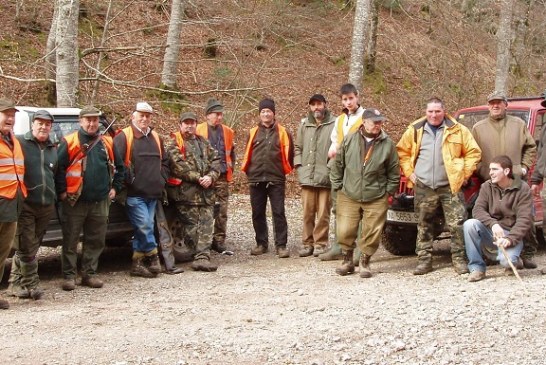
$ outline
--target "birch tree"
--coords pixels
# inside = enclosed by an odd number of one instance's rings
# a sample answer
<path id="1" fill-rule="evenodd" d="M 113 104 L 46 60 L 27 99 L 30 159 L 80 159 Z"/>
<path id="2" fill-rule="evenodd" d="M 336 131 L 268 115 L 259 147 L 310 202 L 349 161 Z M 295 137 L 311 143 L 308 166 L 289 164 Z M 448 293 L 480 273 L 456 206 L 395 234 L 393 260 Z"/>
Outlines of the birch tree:
<path id="1" fill-rule="evenodd" d="M 79 78 L 78 38 L 78 28 L 79 0 L 58 0 L 58 14 L 56 28 L 55 44 L 56 52 L 56 73 L 57 107 L 75 107 L 77 103 L 77 97 Z"/>
<path id="2" fill-rule="evenodd" d="M 495 76 L 495 90 L 506 92 L 508 80 L 510 64 L 510 49 L 512 34 L 513 0 L 501 0 L 501 8 L 499 26 L 497 33 L 497 52 Z"/>
<path id="3" fill-rule="evenodd" d="M 181 36 L 180 36 L 182 25 L 182 19 L 184 12 L 184 0 L 173 0 L 171 8 L 171 17 L 168 30 L 167 39 L 167 46 L 165 52 L 161 79 L 161 83 L 168 88 L 173 90 L 177 88 L 177 78 L 178 62 L 180 50 L 180 42 Z"/>
<path id="4" fill-rule="evenodd" d="M 44 60 L 45 60 L 45 78 L 48 80 L 55 80 L 56 56 L 56 36 L 57 30 L 58 8 L 59 3 L 55 0 L 54 7 L 54 11 L 51 25 L 46 44 L 46 48 Z M 56 104 L 56 86 L 54 81 L 48 81 L 46 89 L 47 91 L 47 97 L 48 101 L 52 104 Z"/>
<path id="5" fill-rule="evenodd" d="M 370 10 L 370 21 L 368 42 L 367 44 L 365 62 L 365 72 L 373 73 L 375 71 L 376 57 L 377 33 L 379 18 L 379 11 L 380 5 L 379 0 L 371 0 L 372 2 Z"/>
<path id="6" fill-rule="evenodd" d="M 357 0 L 356 4 L 354 20 L 351 53 L 349 76 L 349 82 L 356 86 L 358 90 L 361 89 L 363 85 L 364 60 L 366 41 L 366 35 L 368 27 L 371 3 L 372 0 Z"/>

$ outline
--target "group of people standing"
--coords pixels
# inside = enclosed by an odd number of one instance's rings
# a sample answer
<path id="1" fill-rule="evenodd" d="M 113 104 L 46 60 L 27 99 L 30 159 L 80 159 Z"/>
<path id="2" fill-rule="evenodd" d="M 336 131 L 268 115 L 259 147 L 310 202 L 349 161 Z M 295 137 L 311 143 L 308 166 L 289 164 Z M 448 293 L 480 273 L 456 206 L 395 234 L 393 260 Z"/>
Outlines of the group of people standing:
<path id="1" fill-rule="evenodd" d="M 328 110 L 326 98 L 319 93 L 310 97 L 308 115 L 299 124 L 295 144 L 290 132 L 276 120 L 275 101 L 266 97 L 258 103 L 259 123 L 250 130 L 241 166 L 248 179 L 256 245 L 249 254 L 261 255 L 269 251 L 266 207 L 269 199 L 272 213 L 275 251 L 279 258 L 289 257 L 285 196 L 286 176 L 295 169 L 302 189 L 303 219 L 301 257 L 315 256 L 324 261 L 343 260 L 335 270 L 338 275 L 353 274 L 358 265 L 360 278 L 373 276 L 370 262 L 378 247 L 388 208 L 388 198 L 398 193 L 401 170 L 415 191 L 415 208 L 419 215 L 416 249 L 418 262 L 413 274 L 422 275 L 432 271 L 432 243 L 434 239 L 434 217 L 440 204 L 450 233 L 453 268 L 459 274 L 469 273 L 469 282 L 485 278 L 484 254 L 493 252 L 490 247 L 502 247 L 508 256 L 494 255 L 506 267 L 510 261 L 519 267 L 536 268 L 533 258 L 537 242 L 532 223 L 532 192 L 538 195 L 539 185 L 546 174 L 546 153 L 540 153 L 530 189 L 523 180 L 534 163 L 537 147 L 524 122 L 506 114 L 507 98 L 497 91 L 488 97 L 490 115 L 469 130 L 446 113 L 443 100 L 430 98 L 425 104 L 425 116 L 410 124 L 396 145 L 382 128 L 387 119 L 378 109 L 361 107 L 358 90 L 351 84 L 345 84 L 339 89 L 343 112 L 337 118 Z M 210 99 L 205 108 L 206 122 L 198 124 L 195 112 L 185 112 L 179 117 L 178 130 L 165 139 L 150 127 L 155 111 L 146 101 L 137 103 L 129 125 L 113 137 L 99 131 L 101 111 L 92 106 L 81 109 L 78 130 L 64 137 L 58 147 L 49 138 L 54 117 L 43 109 L 34 114 L 31 131 L 22 136 L 13 136 L 16 107 L 10 100 L 0 99 L 0 279 L 13 242 L 15 252 L 7 291 L 15 297 L 39 299 L 44 295 L 39 285 L 37 251 L 58 200 L 62 206 L 62 289 L 68 291 L 76 289 L 78 246 L 82 232 L 81 285 L 99 289 L 104 283 L 97 275 L 99 257 L 104 248 L 110 202 L 115 200 L 125 205 L 128 217 L 134 229 L 131 275 L 150 278 L 156 277 L 162 270 L 154 228 L 154 217 L 164 217 L 162 200 L 172 201 L 184 230 L 184 243 L 191 257 L 193 271 L 217 271 L 217 265 L 211 261 L 210 251 L 227 252 L 226 239 L 229 192 L 236 160 L 233 129 L 223 124 L 224 107 L 217 99 Z M 483 182 L 473 213 L 474 219 L 468 221 L 462 191 L 476 170 Z M 166 273 L 176 274 L 184 271 L 175 265 L 170 245 L 160 246 Z M 329 244 L 330 212 L 335 214 L 335 239 Z M 9 302 L 0 298 L 0 308 L 9 308 Z"/>

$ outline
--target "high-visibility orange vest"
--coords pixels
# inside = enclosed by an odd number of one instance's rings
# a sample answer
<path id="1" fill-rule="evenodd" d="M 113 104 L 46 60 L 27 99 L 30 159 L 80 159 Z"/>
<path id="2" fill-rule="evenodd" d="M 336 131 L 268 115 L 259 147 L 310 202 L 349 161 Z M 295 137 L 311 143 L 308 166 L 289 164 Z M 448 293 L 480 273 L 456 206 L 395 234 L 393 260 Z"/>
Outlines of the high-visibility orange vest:
<path id="1" fill-rule="evenodd" d="M 83 181 L 83 159 L 85 155 L 84 151 L 81 149 L 78 131 L 76 131 L 64 137 L 67 144 L 68 155 L 70 163 L 66 170 L 67 195 L 78 195 L 80 194 Z M 112 164 L 114 160 L 113 141 L 111 137 L 106 135 L 96 137 L 101 139 L 106 149 L 109 160 Z M 100 144 L 100 141 L 96 142 Z"/>
<path id="2" fill-rule="evenodd" d="M 133 138 L 134 140 L 134 134 L 132 128 L 132 126 L 129 126 L 121 130 L 125 134 L 127 143 L 126 144 L 126 148 L 124 162 L 127 167 L 129 167 L 131 157 Z M 151 133 L 157 144 L 160 156 L 160 163 L 161 165 L 162 156 L 162 152 L 160 139 L 159 134 L 152 130 Z"/>
<path id="3" fill-rule="evenodd" d="M 18 188 L 20 188 L 25 198 L 27 195 L 27 190 L 24 181 L 25 168 L 24 163 L 24 155 L 19 141 L 14 137 L 13 133 L 10 132 L 13 145 L 13 151 L 4 139 L 0 137 L 0 196 L 9 199 L 14 199 L 17 193 Z"/>
<path id="4" fill-rule="evenodd" d="M 177 145 L 182 156 L 185 157 L 185 150 L 184 141 L 182 135 L 180 131 L 177 132 L 171 133 L 171 138 L 172 136 L 175 140 Z M 167 184 L 171 186 L 179 186 L 182 184 L 182 180 L 179 178 L 173 176 L 169 176 L 167 180 Z"/>
<path id="5" fill-rule="evenodd" d="M 226 162 L 227 167 L 226 174 L 226 180 L 230 183 L 232 180 L 233 171 L 232 166 L 233 164 L 231 156 L 233 147 L 234 133 L 232 129 L 222 124 L 221 126 L 223 130 L 225 150 Z M 208 139 L 208 124 L 205 122 L 197 125 L 196 129 L 196 133 L 204 138 Z"/>
<path id="6" fill-rule="evenodd" d="M 338 146 L 342 143 L 343 139 L 345 136 L 343 133 L 343 122 L 344 124 L 346 118 L 348 118 L 347 114 L 344 113 L 339 116 L 338 124 L 337 125 L 337 142 Z M 351 127 L 346 135 L 356 132 L 360 127 L 363 123 L 363 121 L 362 117 L 359 117 L 357 121 Z"/>
<path id="7" fill-rule="evenodd" d="M 290 147 L 290 142 L 287 131 L 284 127 L 279 124 L 277 124 L 278 131 L 281 151 L 281 158 L 285 175 L 290 173 L 292 171 L 292 167 L 289 162 L 288 159 Z M 254 139 L 259 127 L 255 127 L 250 130 L 250 134 L 248 142 L 246 147 L 242 165 L 241 170 L 246 173 L 250 164 L 250 160 L 252 156 L 252 143 Z"/>

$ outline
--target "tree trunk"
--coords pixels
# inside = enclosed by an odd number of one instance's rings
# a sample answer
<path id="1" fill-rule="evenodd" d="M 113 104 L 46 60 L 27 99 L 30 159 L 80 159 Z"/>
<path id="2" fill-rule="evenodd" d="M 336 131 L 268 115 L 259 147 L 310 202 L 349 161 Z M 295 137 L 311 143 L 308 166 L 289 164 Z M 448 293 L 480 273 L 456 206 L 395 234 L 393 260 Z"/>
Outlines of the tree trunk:
<path id="1" fill-rule="evenodd" d="M 371 0 L 357 0 L 356 4 L 353 30 L 350 65 L 349 76 L 349 82 L 356 86 L 357 89 L 362 89 L 363 85 L 364 57 L 366 41 L 366 32 L 368 28 L 368 24 Z"/>
<path id="2" fill-rule="evenodd" d="M 505 92 L 507 91 L 510 62 L 510 47 L 512 35 L 512 28 L 513 0 L 501 0 L 501 8 L 499 26 L 497 34 L 497 53 L 495 79 L 495 90 Z"/>
<path id="3" fill-rule="evenodd" d="M 51 25 L 47 40 L 46 47 L 46 51 L 44 59 L 45 61 L 45 78 L 49 80 L 55 79 L 56 57 L 56 36 L 57 30 L 58 8 L 59 3 L 55 0 L 54 7 L 54 11 Z M 47 100 L 50 105 L 57 105 L 56 94 L 56 85 L 54 81 L 47 81 L 46 88 Z"/>
<path id="4" fill-rule="evenodd" d="M 371 18 L 369 32 L 369 37 L 367 45 L 365 61 L 365 73 L 372 73 L 375 71 L 376 59 L 377 32 L 379 17 L 379 9 L 380 5 L 379 0 L 372 0 L 372 4 L 370 11 L 371 12 L 370 17 Z"/>
<path id="5" fill-rule="evenodd" d="M 58 0 L 58 11 L 56 41 L 56 71 L 57 107 L 75 107 L 77 104 L 77 97 L 79 78 L 78 38 L 78 28 L 79 0 Z"/>
<path id="6" fill-rule="evenodd" d="M 172 0 L 171 17 L 167 37 L 167 45 L 164 56 L 164 60 L 161 81 L 162 84 L 170 89 L 177 89 L 177 76 L 178 62 L 180 50 L 180 45 L 182 22 L 184 11 L 184 0 Z"/>
<path id="7" fill-rule="evenodd" d="M 103 57 L 103 51 L 98 53 L 97 61 L 95 67 L 95 74 L 96 80 L 94 84 L 90 100 L 86 103 L 94 104 L 97 97 L 98 92 L 100 84 L 101 69 L 101 65 Z M 106 14 L 104 28 L 102 34 L 100 46 L 101 48 L 105 47 L 108 36 L 108 34 L 110 23 L 110 16 L 113 4 L 112 5 L 112 0 L 110 0 L 108 6 Z"/>

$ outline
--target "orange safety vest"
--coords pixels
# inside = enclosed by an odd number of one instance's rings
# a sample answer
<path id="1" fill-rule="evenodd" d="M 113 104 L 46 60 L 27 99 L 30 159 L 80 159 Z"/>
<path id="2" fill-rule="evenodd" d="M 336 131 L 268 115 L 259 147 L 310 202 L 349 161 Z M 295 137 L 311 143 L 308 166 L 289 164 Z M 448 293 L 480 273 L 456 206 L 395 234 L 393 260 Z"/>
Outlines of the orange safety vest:
<path id="1" fill-rule="evenodd" d="M 171 138 L 172 136 L 175 140 L 181 154 L 185 157 L 185 150 L 184 141 L 180 131 L 173 133 L 171 133 Z M 176 177 L 170 176 L 167 180 L 167 184 L 171 186 L 179 186 L 183 183 L 181 179 Z"/>
<path id="2" fill-rule="evenodd" d="M 23 196 L 27 197 L 27 190 L 24 181 L 25 168 L 24 163 L 24 155 L 19 141 L 14 137 L 13 133 L 10 133 L 13 146 L 13 151 L 10 147 L 1 137 L 0 141 L 0 196 L 9 199 L 14 199 L 17 193 L 18 188 L 22 189 Z"/>
<path id="3" fill-rule="evenodd" d="M 343 123 L 345 122 L 345 118 L 348 118 L 347 114 L 343 113 L 339 118 L 337 126 L 337 142 L 338 146 L 342 143 L 343 139 L 345 136 L 343 133 Z M 355 132 L 359 129 L 363 122 L 362 117 L 358 117 L 360 118 L 352 125 L 347 134 L 347 135 Z"/>
<path id="4" fill-rule="evenodd" d="M 86 154 L 81 149 L 78 131 L 76 131 L 64 137 L 67 144 L 68 155 L 70 163 L 66 170 L 67 195 L 78 195 L 80 194 L 83 181 L 83 160 Z M 102 140 L 107 152 L 110 163 L 114 161 L 113 142 L 112 138 L 106 135 L 102 135 L 98 137 Z"/>
<path id="5" fill-rule="evenodd" d="M 132 145 L 134 137 L 134 132 L 133 134 L 132 126 L 129 126 L 121 130 L 126 135 L 126 142 L 127 140 L 126 146 L 125 157 L 124 162 L 127 167 L 129 167 L 131 157 L 132 149 Z M 160 163 L 161 165 L 162 156 L 162 152 L 160 139 L 159 134 L 152 130 L 151 133 L 155 140 L 157 144 L 159 150 L 160 156 Z"/>
<path id="6" fill-rule="evenodd" d="M 285 175 L 290 173 L 293 169 L 288 160 L 289 153 L 290 147 L 290 142 L 287 131 L 284 127 L 279 124 L 277 124 L 278 131 L 281 150 L 281 156 L 283 167 Z M 246 173 L 250 164 L 250 160 L 252 156 L 252 143 L 254 139 L 259 127 L 255 127 L 250 130 L 250 134 L 248 142 L 246 148 L 241 169 L 242 171 Z"/>
<path id="7" fill-rule="evenodd" d="M 226 176 L 226 180 L 231 183 L 233 174 L 232 165 L 233 164 L 231 156 L 233 147 L 234 133 L 232 129 L 222 124 L 221 126 L 223 130 L 225 150 L 226 162 L 227 167 Z M 197 124 L 196 133 L 207 139 L 208 139 L 208 125 L 205 121 L 204 123 Z"/>

